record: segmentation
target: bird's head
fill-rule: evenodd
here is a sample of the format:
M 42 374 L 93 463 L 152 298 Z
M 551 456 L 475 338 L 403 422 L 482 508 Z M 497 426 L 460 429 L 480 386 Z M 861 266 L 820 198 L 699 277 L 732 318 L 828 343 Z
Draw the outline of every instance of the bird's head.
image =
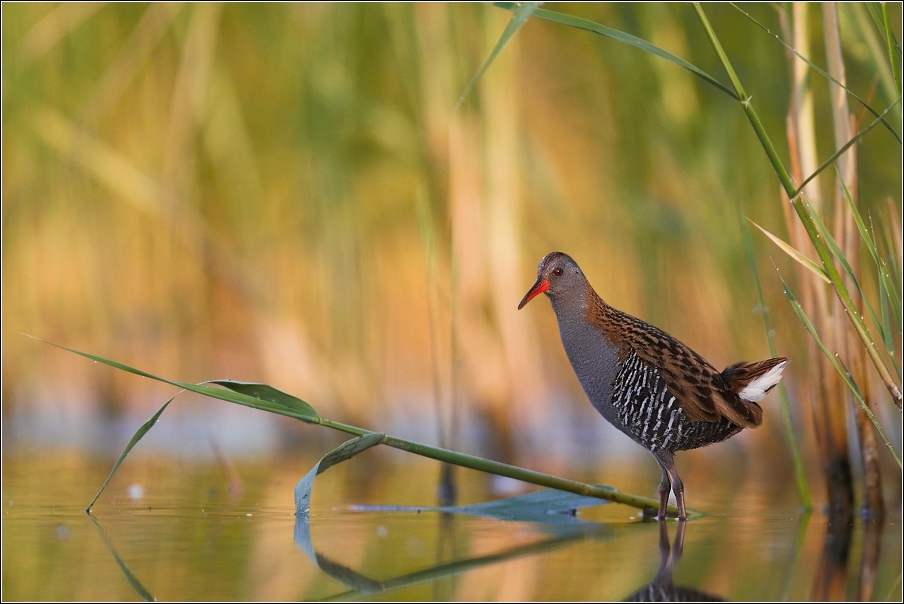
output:
M 518 307 L 519 310 L 540 293 L 546 293 L 553 301 L 564 300 L 574 296 L 576 300 L 583 300 L 587 290 L 587 281 L 578 265 L 571 257 L 561 252 L 551 252 L 542 259 L 538 267 L 537 280 L 524 296 Z

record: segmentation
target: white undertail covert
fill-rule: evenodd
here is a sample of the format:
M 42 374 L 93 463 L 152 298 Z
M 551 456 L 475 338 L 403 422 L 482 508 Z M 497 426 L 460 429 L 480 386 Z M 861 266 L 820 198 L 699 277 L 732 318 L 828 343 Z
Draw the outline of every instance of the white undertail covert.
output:
M 767 392 L 779 382 L 782 376 L 783 371 L 788 361 L 781 362 L 761 376 L 754 379 L 743 389 L 738 394 L 741 399 L 751 402 L 757 402 L 763 398 Z

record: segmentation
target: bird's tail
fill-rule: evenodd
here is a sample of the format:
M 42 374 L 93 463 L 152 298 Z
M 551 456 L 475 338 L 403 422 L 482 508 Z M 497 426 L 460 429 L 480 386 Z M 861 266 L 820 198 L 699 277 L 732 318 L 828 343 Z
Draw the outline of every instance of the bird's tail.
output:
M 779 357 L 757 362 L 739 362 L 725 369 L 721 374 L 724 383 L 727 389 L 735 393 L 742 399 L 749 402 L 756 402 L 762 399 L 768 391 L 774 387 L 782 378 L 783 371 L 789 361 L 783 357 Z

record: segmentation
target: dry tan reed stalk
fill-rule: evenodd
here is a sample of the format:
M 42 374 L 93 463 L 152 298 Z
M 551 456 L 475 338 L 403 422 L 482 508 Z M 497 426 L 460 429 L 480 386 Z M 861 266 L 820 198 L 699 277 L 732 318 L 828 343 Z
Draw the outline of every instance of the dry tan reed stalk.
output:
M 844 399 L 844 386 L 839 376 L 812 339 L 807 339 L 808 359 L 815 369 L 809 382 L 817 387 L 809 389 L 815 433 L 824 472 L 830 510 L 850 510 L 853 500 L 853 488 L 847 442 L 846 403 Z M 789 54 L 792 70 L 792 102 L 789 108 L 787 137 L 791 156 L 792 175 L 796 182 L 801 182 L 818 167 L 817 160 L 812 93 L 809 87 L 808 68 L 802 61 L 794 60 Z M 837 334 L 834 330 L 830 306 L 838 303 L 835 297 L 827 300 L 823 285 L 814 275 L 798 266 L 797 270 L 802 289 L 801 304 L 831 348 L 837 350 Z M 810 46 L 809 27 L 809 7 L 805 4 L 793 4 L 793 33 L 786 30 L 784 34 L 792 37 L 790 44 L 805 56 L 809 54 Z M 802 223 L 792 211 L 787 196 L 783 194 L 785 218 L 792 246 L 814 258 L 811 244 Z M 824 203 L 815 179 L 804 189 L 816 212 L 824 207 Z
M 838 175 L 835 183 L 833 200 L 835 217 L 834 236 L 854 270 L 857 279 L 862 282 L 859 258 L 860 237 L 851 208 L 846 199 L 844 184 L 850 192 L 854 203 L 858 203 L 857 144 L 838 158 Z M 882 501 L 881 478 L 876 440 L 869 420 L 849 394 L 849 405 L 854 414 L 857 430 L 860 461 L 863 467 L 863 507 L 872 515 L 882 516 L 884 509 Z M 844 311 L 837 297 L 833 297 L 833 314 L 836 331 L 836 340 L 850 367 L 854 378 L 866 395 L 868 391 L 867 361 L 865 349 L 856 334 L 846 326 L 846 322 L 842 319 Z M 845 67 L 842 52 L 836 3 L 829 2 L 823 4 L 823 27 L 829 73 L 840 83 L 847 84 Z M 840 148 L 854 136 L 853 119 L 844 89 L 830 82 L 829 87 L 836 149 Z M 857 288 L 848 276 L 844 274 L 843 278 L 849 290 L 853 291 Z M 859 313 L 864 314 L 864 301 L 861 296 L 857 301 Z
M 524 287 L 522 274 L 512 268 L 523 266 L 519 234 L 522 230 L 523 194 L 520 186 L 519 167 L 521 120 L 521 105 L 517 90 L 517 62 L 521 36 L 513 36 L 493 61 L 494 77 L 480 79 L 481 107 L 481 127 L 486 155 L 482 176 L 485 194 L 481 196 L 486 225 L 486 239 L 482 245 L 486 258 L 486 288 L 495 316 L 496 338 L 501 340 L 504 378 L 506 391 L 498 404 L 500 415 L 505 415 L 510 429 L 517 434 L 529 434 L 531 429 L 529 418 L 537 416 L 549 399 L 537 339 L 530 323 L 512 312 L 514 302 Z M 499 37 L 499 31 L 510 18 L 509 14 L 490 7 L 485 24 L 485 52 L 491 50 Z M 522 447 L 517 453 L 534 462 L 538 461 L 534 447 Z M 512 406 L 517 406 L 517 412 L 512 413 Z

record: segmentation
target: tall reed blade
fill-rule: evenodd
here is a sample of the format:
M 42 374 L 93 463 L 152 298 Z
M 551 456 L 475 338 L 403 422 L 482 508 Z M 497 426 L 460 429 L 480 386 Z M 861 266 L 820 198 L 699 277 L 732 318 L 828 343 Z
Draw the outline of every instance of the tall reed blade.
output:
M 779 278 L 782 284 L 785 294 L 802 323 L 831 363 L 860 404 L 862 409 L 874 426 L 878 435 L 885 444 L 899 468 L 903 468 L 901 458 L 885 435 L 880 425 L 864 399 L 861 390 L 836 354 L 832 354 L 825 346 L 815 328 L 779 273 Z
M 818 278 L 827 284 L 831 283 L 824 270 L 805 255 L 793 247 L 754 222 L 747 219 L 779 247 L 783 251 L 802 266 L 807 269 Z
M 817 225 L 818 219 L 802 195 L 795 206 L 811 240 L 816 248 L 825 269 L 831 280 L 834 290 L 845 309 L 845 313 L 853 325 L 857 334 L 864 345 L 879 374 L 892 396 L 894 402 L 900 409 L 902 405 L 902 396 L 900 388 L 893 380 L 874 340 L 865 324 L 863 317 L 857 309 L 830 255 L 828 242 L 820 232 Z
M 890 374 L 886 365 L 870 335 L 860 314 L 857 310 L 832 259 L 832 255 L 819 233 L 810 215 L 799 189 L 795 187 L 776 150 L 728 58 L 700 3 L 696 2 L 694 7 L 712 45 L 729 75 L 744 110 L 780 181 L 818 254 L 835 292 L 842 304 L 856 332 L 866 347 L 869 356 L 890 393 L 895 404 L 901 409 L 903 401 L 900 386 L 896 384 Z M 856 141 L 851 141 L 843 146 L 838 155 Z M 859 138 L 863 132 L 853 138 Z M 877 119 L 871 127 L 878 123 Z M 895 104 L 901 101 L 899 97 Z
M 734 92 L 705 71 L 651 43 L 630 34 L 616 30 L 588 20 L 563 13 L 541 9 L 537 9 L 532 13 L 535 17 L 546 20 L 593 32 L 629 45 L 669 61 L 689 71 L 695 75 L 733 98 L 738 98 Z M 505 2 L 495 2 L 494 6 L 510 10 L 515 10 L 519 3 Z
M 798 497 L 804 510 L 809 511 L 813 509 L 813 505 L 804 470 L 800 448 L 794 426 L 786 388 L 784 382 L 779 382 L 778 389 L 780 406 L 784 427 L 788 440 L 794 467 Z M 743 219 L 740 202 L 737 202 L 737 208 L 742 237 L 756 288 L 757 296 L 771 357 L 778 357 L 768 311 L 763 294 L 755 259 L 749 230 Z M 821 270 L 807 258 L 802 257 L 812 265 L 816 275 L 820 275 Z M 772 238 L 770 234 L 754 223 L 749 221 Z M 786 247 L 796 252 L 790 245 Z M 782 240 L 775 238 L 776 243 Z
M 883 340 L 885 336 L 882 325 L 865 295 L 857 277 L 853 269 L 849 263 L 845 254 L 840 248 L 833 235 L 810 204 L 805 202 L 810 215 L 821 237 L 823 238 L 832 254 L 841 265 L 845 273 L 854 285 L 875 327 L 879 330 Z
M 902 52 L 901 47 L 898 43 L 891 28 L 891 23 L 889 19 L 887 3 L 881 2 L 881 16 L 884 36 L 888 47 L 889 57 L 895 79 L 897 91 L 899 96 L 903 94 L 902 89 Z
M 542 2 L 525 2 L 518 4 L 514 15 L 500 37 L 490 54 L 485 60 L 463 90 L 455 106 L 456 111 L 459 108 L 476 83 L 489 66 L 515 33 L 524 25 L 532 14 Z
M 728 3 L 755 24 L 775 39 L 793 54 L 803 61 L 812 69 L 842 89 L 856 100 L 870 113 L 881 121 L 888 131 L 892 134 L 899 144 L 902 144 L 902 139 L 900 135 L 884 117 L 885 113 L 881 114 L 852 90 L 840 82 L 827 72 L 801 54 L 794 48 L 788 44 L 778 35 L 774 33 L 733 2 Z
M 162 413 L 171 402 L 180 394 L 185 391 L 182 390 L 164 403 L 158 411 L 153 414 L 151 418 L 138 429 L 121 454 L 114 465 L 109 475 L 99 490 L 86 508 L 86 513 L 90 513 L 92 507 L 105 489 L 126 457 L 132 449 L 157 422 Z
M 894 108 L 900 105 L 902 98 L 900 95 L 896 100 L 883 111 L 878 118 L 843 145 L 817 168 L 813 173 L 806 177 L 793 193 L 789 193 L 789 197 L 794 198 L 798 196 L 803 190 L 806 185 L 823 171 L 830 166 L 852 146 L 883 120 L 885 116 Z

